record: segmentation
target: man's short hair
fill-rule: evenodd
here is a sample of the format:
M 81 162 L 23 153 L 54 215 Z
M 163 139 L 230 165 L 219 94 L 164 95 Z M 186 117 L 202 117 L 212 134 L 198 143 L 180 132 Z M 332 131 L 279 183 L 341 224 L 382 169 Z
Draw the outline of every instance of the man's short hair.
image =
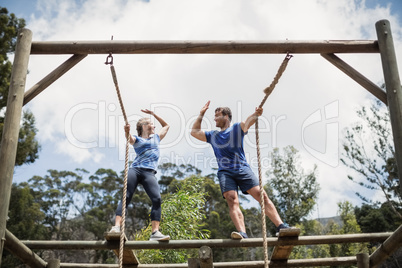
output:
M 217 109 L 216 107 L 215 113 L 217 112 L 221 112 L 223 116 L 227 115 L 230 121 L 232 121 L 232 113 L 229 107 L 218 107 Z

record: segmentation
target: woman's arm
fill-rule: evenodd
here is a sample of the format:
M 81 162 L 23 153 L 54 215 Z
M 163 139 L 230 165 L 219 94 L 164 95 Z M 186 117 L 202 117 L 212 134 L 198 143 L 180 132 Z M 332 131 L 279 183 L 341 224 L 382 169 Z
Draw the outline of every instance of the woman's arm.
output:
M 170 127 L 163 119 L 154 113 L 154 112 L 147 109 L 143 110 L 140 110 L 143 112 L 151 115 L 155 117 L 156 120 L 160 123 L 162 127 L 159 132 L 158 134 L 161 140 L 165 137 Z
M 124 127 L 126 139 L 129 139 L 129 142 L 132 146 L 135 142 L 136 138 L 130 134 L 130 124 L 126 124 Z

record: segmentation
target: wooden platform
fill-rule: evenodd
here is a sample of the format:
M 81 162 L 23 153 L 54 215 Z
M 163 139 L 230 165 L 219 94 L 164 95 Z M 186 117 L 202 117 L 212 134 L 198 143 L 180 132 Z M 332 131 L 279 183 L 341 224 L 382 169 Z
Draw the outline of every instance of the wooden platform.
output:
M 135 254 L 134 250 L 127 249 L 123 249 L 123 264 L 128 265 L 137 265 L 140 263 L 139 262 Z M 105 232 L 104 235 L 105 239 L 109 242 L 115 242 L 119 243 L 120 239 L 120 231 L 119 233 L 113 232 Z M 115 249 L 117 250 L 113 250 L 117 257 L 119 257 L 119 249 Z M 126 236 L 124 237 L 126 242 L 128 240 Z
M 281 245 L 280 241 L 287 241 L 298 240 L 298 238 L 300 234 L 300 229 L 298 228 L 289 228 L 287 229 L 282 229 L 279 231 L 278 240 L 278 246 L 275 246 L 272 254 L 270 262 L 270 266 L 275 267 L 286 267 L 286 264 L 289 257 L 294 246 L 292 245 Z

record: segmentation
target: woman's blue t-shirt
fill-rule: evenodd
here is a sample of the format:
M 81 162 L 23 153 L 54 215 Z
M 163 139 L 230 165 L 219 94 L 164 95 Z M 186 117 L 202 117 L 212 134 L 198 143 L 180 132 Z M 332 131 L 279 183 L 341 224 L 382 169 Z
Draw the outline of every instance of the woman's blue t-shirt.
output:
M 244 137 L 247 133 L 243 132 L 241 128 L 240 123 L 237 123 L 223 131 L 214 130 L 214 131 L 205 131 L 207 142 L 211 144 L 217 159 L 219 170 L 238 170 L 242 167 L 249 166 L 246 159 L 243 147 L 243 143 Z
M 156 170 L 157 168 L 159 158 L 160 154 L 159 146 L 160 142 L 160 138 L 158 134 L 154 134 L 147 139 L 141 137 L 135 136 L 136 140 L 133 146 L 136 153 L 137 154 L 135 159 L 131 166 Z

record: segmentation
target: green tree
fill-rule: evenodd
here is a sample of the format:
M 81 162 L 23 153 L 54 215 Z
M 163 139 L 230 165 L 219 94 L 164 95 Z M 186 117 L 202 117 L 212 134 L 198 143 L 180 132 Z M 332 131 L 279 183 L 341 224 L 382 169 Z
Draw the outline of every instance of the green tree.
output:
M 272 159 L 271 167 L 267 173 L 268 181 L 266 188 L 268 195 L 274 203 L 283 219 L 285 221 L 291 225 L 295 225 L 300 222 L 310 214 L 315 204 L 319 190 L 319 186 L 317 180 L 317 169 L 315 165 L 313 170 L 305 173 L 300 163 L 300 157 L 297 150 L 292 146 L 288 146 L 283 149 L 283 154 L 281 154 L 278 148 L 274 149 L 271 155 Z M 273 232 L 275 230 L 271 228 Z
M 391 205 L 387 202 L 378 206 L 374 205 L 364 204 L 360 207 L 355 207 L 355 212 L 357 220 L 362 229 L 363 233 L 384 232 L 393 232 L 402 224 L 402 220 L 395 214 Z
M 203 221 L 205 214 L 203 211 L 205 199 L 205 193 L 201 191 L 203 178 L 199 176 L 191 176 L 181 181 L 180 185 L 176 192 L 165 197 L 162 204 L 162 223 L 160 228 L 162 232 L 171 235 L 172 238 L 181 240 L 190 239 L 204 239 L 209 238 L 209 232 L 203 227 Z M 186 262 L 189 256 L 193 256 L 197 252 L 193 250 L 144 250 L 138 252 L 138 257 L 142 263 L 181 263 Z M 136 236 L 136 240 L 147 240 L 151 233 L 151 225 L 149 224 Z
M 43 212 L 41 211 L 38 203 L 34 202 L 34 198 L 31 193 L 29 185 L 25 183 L 18 184 L 12 184 L 11 199 L 14 201 L 10 203 L 9 212 L 9 219 L 7 222 L 7 229 L 17 237 L 22 240 L 46 240 L 50 239 L 48 230 L 43 223 L 45 216 Z M 2 267 L 16 267 L 21 264 L 21 261 L 6 251 L 4 250 L 2 260 Z
M 50 231 L 53 235 L 52 239 L 58 240 L 71 239 L 78 239 L 71 236 L 72 235 L 70 227 L 67 225 L 69 219 L 79 216 L 82 211 L 76 206 L 83 201 L 80 197 L 77 191 L 78 187 L 82 185 L 83 178 L 88 172 L 82 169 L 77 169 L 76 172 L 66 171 L 48 170 L 49 175 L 43 177 L 35 176 L 28 180 L 35 200 L 41 206 L 41 210 L 45 213 L 45 218 L 44 223 L 50 226 Z M 73 235 L 78 235 L 76 231 Z
M 0 37 L 0 112 L 3 114 L 6 109 L 12 69 L 12 63 L 9 61 L 8 54 L 15 51 L 18 30 L 25 27 L 25 20 L 16 17 L 13 13 L 9 14 L 7 9 L 3 7 L 0 7 L 0 30 L 1 28 Z M 29 110 L 24 110 L 22 118 L 22 124 L 18 139 L 18 145 L 16 159 L 16 165 L 19 166 L 25 163 L 33 163 L 38 158 L 38 154 L 40 147 L 36 137 L 35 119 L 33 115 Z M 4 115 L 2 115 L 0 117 L 0 140 L 3 132 L 4 122 Z
M 362 233 L 359 225 L 357 222 L 353 207 L 351 203 L 347 201 L 338 203 L 338 212 L 342 222 L 342 226 L 337 225 L 339 224 L 333 223 L 330 227 L 330 234 L 351 234 Z M 342 256 L 356 256 L 356 254 L 363 252 L 368 253 L 368 243 L 345 243 L 340 245 L 336 244 L 330 245 L 330 253 L 331 257 Z
M 361 230 L 356 218 L 353 207 L 348 201 L 338 203 L 338 219 L 331 220 L 324 226 L 317 220 L 305 220 L 298 225 L 301 230 L 301 235 L 328 235 L 351 234 L 361 233 Z M 369 252 L 370 247 L 368 243 L 347 243 L 345 244 L 329 244 L 319 245 L 299 246 L 294 248 L 290 257 L 295 259 L 326 258 L 333 257 L 354 256 L 359 253 L 364 252 Z
M 346 135 L 343 144 L 344 151 L 341 160 L 343 164 L 355 171 L 355 176 L 349 175 L 348 178 L 352 181 L 365 188 L 366 192 L 356 192 L 356 195 L 360 197 L 365 203 L 378 205 L 381 203 L 377 200 L 372 200 L 366 196 L 374 196 L 370 191 L 381 191 L 383 196 L 392 207 L 394 212 L 402 219 L 401 211 L 402 207 L 402 193 L 400 192 L 396 161 L 391 128 L 390 123 L 389 110 L 380 102 L 378 101 L 371 104 L 369 108 L 363 107 L 357 111 L 357 115 L 362 119 L 352 127 L 346 130 Z

